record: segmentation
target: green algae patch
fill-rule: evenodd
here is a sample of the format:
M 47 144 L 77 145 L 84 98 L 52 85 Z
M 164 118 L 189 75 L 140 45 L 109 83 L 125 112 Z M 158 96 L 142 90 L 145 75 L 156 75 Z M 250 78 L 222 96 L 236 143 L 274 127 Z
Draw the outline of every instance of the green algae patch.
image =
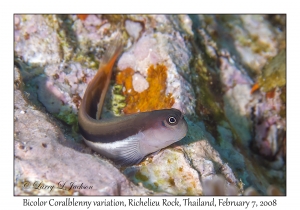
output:
M 77 114 L 75 114 L 69 110 L 62 109 L 58 114 L 54 114 L 55 116 L 56 117 L 64 122 L 69 125 L 72 126 L 72 134 L 74 134 L 78 132 L 79 131 L 78 128 L 78 118 Z
M 258 81 L 259 86 L 260 86 L 262 91 L 267 92 L 277 87 L 281 87 L 286 85 L 286 50 L 284 49 L 279 52 L 267 65 L 265 65 L 259 78 Z
M 149 180 L 148 176 L 144 175 L 142 172 L 142 170 L 138 171 L 135 175 L 135 178 L 138 180 L 140 180 L 144 182 L 147 182 Z
M 124 95 L 123 97 L 123 92 L 122 90 L 123 86 L 121 85 L 117 85 L 117 84 L 113 86 L 112 97 L 111 105 L 114 115 L 119 116 L 122 114 L 122 111 L 125 106 L 126 108 L 126 99 Z
M 194 70 L 197 77 L 193 77 L 193 85 L 195 90 L 196 96 L 196 108 L 195 110 L 200 119 L 204 121 L 207 127 L 207 129 L 219 142 L 219 144 L 222 139 L 218 135 L 217 129 L 218 123 L 222 121 L 226 121 L 226 118 L 222 109 L 223 102 L 222 99 L 223 91 L 218 77 L 210 73 L 209 72 L 204 61 L 200 56 L 194 60 Z

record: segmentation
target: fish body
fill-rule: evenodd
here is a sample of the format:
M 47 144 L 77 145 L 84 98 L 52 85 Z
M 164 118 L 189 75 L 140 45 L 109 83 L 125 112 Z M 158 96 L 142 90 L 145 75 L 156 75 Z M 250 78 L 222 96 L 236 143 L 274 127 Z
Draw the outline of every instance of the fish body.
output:
M 187 132 L 187 124 L 180 110 L 174 109 L 167 109 L 144 112 L 106 119 L 100 119 L 105 96 L 108 88 L 113 66 L 121 51 L 123 45 L 119 44 L 108 52 L 97 73 L 93 79 L 88 85 L 81 103 L 78 114 L 78 119 L 79 129 L 87 145 L 97 152 L 111 159 L 118 165 L 132 165 L 138 163 L 147 155 L 168 146 L 184 137 Z

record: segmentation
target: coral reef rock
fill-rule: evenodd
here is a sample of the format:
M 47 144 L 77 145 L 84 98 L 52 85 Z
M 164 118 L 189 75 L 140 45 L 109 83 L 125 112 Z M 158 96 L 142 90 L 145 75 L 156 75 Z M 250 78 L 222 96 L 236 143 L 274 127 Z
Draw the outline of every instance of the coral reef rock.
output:
M 286 34 L 285 15 L 92 15 L 28 15 L 16 14 L 14 18 L 15 91 L 14 118 L 15 195 L 22 195 L 280 195 L 284 195 L 286 191 L 286 59 L 285 40 Z M 183 112 L 188 125 L 188 133 L 182 140 L 147 157 L 139 164 L 127 167 L 118 167 L 86 146 L 78 130 L 77 115 L 86 87 L 96 73 L 107 51 L 118 42 L 122 42 L 124 48 L 114 67 L 112 76 L 102 113 L 102 118 L 165 108 L 177 108 Z

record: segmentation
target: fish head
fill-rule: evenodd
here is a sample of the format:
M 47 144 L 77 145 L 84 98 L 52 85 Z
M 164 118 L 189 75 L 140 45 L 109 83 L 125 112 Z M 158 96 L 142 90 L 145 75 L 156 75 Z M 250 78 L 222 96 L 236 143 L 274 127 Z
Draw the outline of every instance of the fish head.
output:
M 180 140 L 185 137 L 188 130 L 187 123 L 183 116 L 182 112 L 176 109 L 166 109 L 162 110 L 158 110 L 154 112 L 151 121 L 151 125 L 148 129 L 143 131 L 144 137 L 140 145 L 141 149 L 145 154 L 147 150 L 147 154 L 154 152 L 170 145 Z

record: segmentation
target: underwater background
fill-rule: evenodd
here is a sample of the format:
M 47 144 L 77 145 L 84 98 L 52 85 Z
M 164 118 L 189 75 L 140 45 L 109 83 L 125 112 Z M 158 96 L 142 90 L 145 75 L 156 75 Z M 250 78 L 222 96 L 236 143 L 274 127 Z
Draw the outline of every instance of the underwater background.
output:
M 56 15 L 29 15 L 15 14 L 14 19 L 14 172 L 15 195 L 201 195 L 286 195 L 286 15 L 96 15 L 92 14 Z M 77 112 L 87 85 L 96 73 L 103 56 L 110 46 L 114 44 L 116 35 L 120 33 L 125 47 L 115 66 L 102 116 L 106 118 L 139 112 L 173 107 L 179 109 L 183 112 L 188 123 L 188 133 L 185 138 L 147 158 L 140 164 L 124 168 L 117 167 L 110 161 L 94 152 L 84 144 L 77 125 Z M 83 186 L 69 190 L 55 189 L 51 191 L 45 187 L 63 181 L 67 181 L 66 185 L 71 186 L 68 180 L 76 180 L 76 185 Z M 24 182 L 38 182 L 38 188 L 24 188 Z

